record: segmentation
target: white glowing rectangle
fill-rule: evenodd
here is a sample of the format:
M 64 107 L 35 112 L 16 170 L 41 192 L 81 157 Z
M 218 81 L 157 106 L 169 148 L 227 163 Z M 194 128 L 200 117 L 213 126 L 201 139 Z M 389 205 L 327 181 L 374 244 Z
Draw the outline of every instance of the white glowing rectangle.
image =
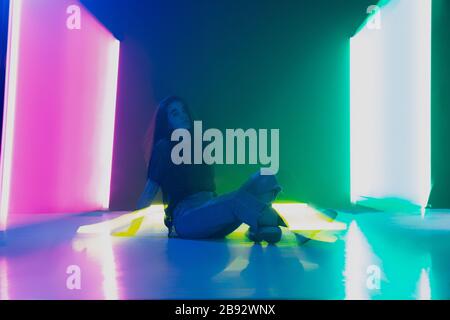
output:
M 20 23 L 22 0 L 13 0 L 10 2 L 7 52 L 4 105 L 2 143 L 0 169 L 0 231 L 6 229 L 9 207 L 10 187 L 11 181 L 12 153 L 14 137 L 15 109 L 17 94 L 18 63 L 19 57 L 20 31 Z
M 426 206 L 431 186 L 431 0 L 393 0 L 380 2 L 383 4 L 378 14 L 373 16 L 378 22 L 371 21 L 350 40 L 351 86 L 351 201 L 356 202 L 366 199 L 401 199 L 420 206 Z
M 8 216 L 20 213 L 49 213 L 94 211 L 108 208 L 110 192 L 120 48 L 120 42 L 77 0 L 11 0 L 10 4 L 2 143 L 0 173 L 0 230 L 6 229 Z M 77 28 L 70 28 L 67 23 L 71 18 L 69 7 L 78 11 L 80 21 Z

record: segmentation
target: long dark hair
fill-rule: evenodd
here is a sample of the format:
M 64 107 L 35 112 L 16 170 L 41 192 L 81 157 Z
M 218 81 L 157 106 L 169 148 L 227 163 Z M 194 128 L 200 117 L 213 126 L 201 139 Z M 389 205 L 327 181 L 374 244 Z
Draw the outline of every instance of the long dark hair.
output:
M 177 96 L 170 96 L 163 99 L 159 104 L 156 111 L 154 116 L 147 130 L 145 137 L 144 145 L 145 151 L 145 159 L 147 163 L 149 162 L 153 146 L 161 140 L 166 139 L 170 140 L 173 129 L 170 127 L 168 117 L 168 109 L 170 105 L 176 102 L 182 104 L 185 110 L 189 117 L 191 122 L 193 122 L 193 117 L 191 112 L 186 102 L 181 98 Z

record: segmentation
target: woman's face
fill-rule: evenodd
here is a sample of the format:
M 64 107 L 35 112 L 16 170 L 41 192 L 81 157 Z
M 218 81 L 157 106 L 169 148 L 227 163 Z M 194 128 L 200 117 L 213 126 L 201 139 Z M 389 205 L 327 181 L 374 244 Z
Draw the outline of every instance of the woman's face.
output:
M 191 121 L 189 116 L 186 110 L 181 102 L 176 101 L 172 103 L 171 103 L 169 107 L 168 108 L 168 118 L 169 126 L 173 129 L 190 129 L 191 127 Z

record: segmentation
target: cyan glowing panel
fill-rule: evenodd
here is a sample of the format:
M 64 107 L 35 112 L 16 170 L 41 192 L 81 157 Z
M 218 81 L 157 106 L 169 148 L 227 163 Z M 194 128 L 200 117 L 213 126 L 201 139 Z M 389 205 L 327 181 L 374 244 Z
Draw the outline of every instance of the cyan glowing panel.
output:
M 8 213 L 73 212 L 108 208 L 109 200 L 120 42 L 75 0 L 11 0 L 4 124 L 1 176 L 1 221 L 4 229 Z
M 431 180 L 431 147 L 430 108 L 431 93 L 431 0 L 392 0 L 384 1 L 379 14 L 372 17 L 380 20 L 375 23 L 368 22 L 350 41 L 351 51 L 351 196 L 353 203 L 367 199 L 401 199 L 420 206 L 426 205 L 430 190 Z

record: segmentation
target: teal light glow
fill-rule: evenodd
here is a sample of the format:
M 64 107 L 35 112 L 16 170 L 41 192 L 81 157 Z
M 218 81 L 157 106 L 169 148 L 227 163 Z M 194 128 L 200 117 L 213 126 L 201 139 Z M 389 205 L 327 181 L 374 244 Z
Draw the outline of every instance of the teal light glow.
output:
M 0 230 L 6 230 L 9 210 L 10 191 L 12 166 L 12 153 L 14 141 L 14 126 L 16 110 L 15 111 L 17 93 L 20 35 L 20 27 L 22 4 L 22 0 L 15 0 L 10 2 L 9 20 L 8 35 L 7 64 L 5 87 L 4 109 L 3 120 L 3 130 L 1 155 L 0 166 Z
M 351 133 L 351 201 L 356 203 L 361 201 L 387 199 L 391 202 L 396 199 L 401 202 L 406 200 L 412 204 L 422 207 L 426 206 L 431 188 L 431 0 L 394 0 L 382 3 L 380 28 L 363 27 L 350 41 L 351 87 L 350 127 Z
M 345 238 L 345 266 L 344 271 L 345 293 L 345 300 L 370 300 L 376 291 L 369 288 L 367 284 L 368 278 L 368 271 L 371 266 L 380 266 L 380 261 L 375 255 L 371 246 L 358 225 L 356 221 L 351 221 L 347 234 Z

